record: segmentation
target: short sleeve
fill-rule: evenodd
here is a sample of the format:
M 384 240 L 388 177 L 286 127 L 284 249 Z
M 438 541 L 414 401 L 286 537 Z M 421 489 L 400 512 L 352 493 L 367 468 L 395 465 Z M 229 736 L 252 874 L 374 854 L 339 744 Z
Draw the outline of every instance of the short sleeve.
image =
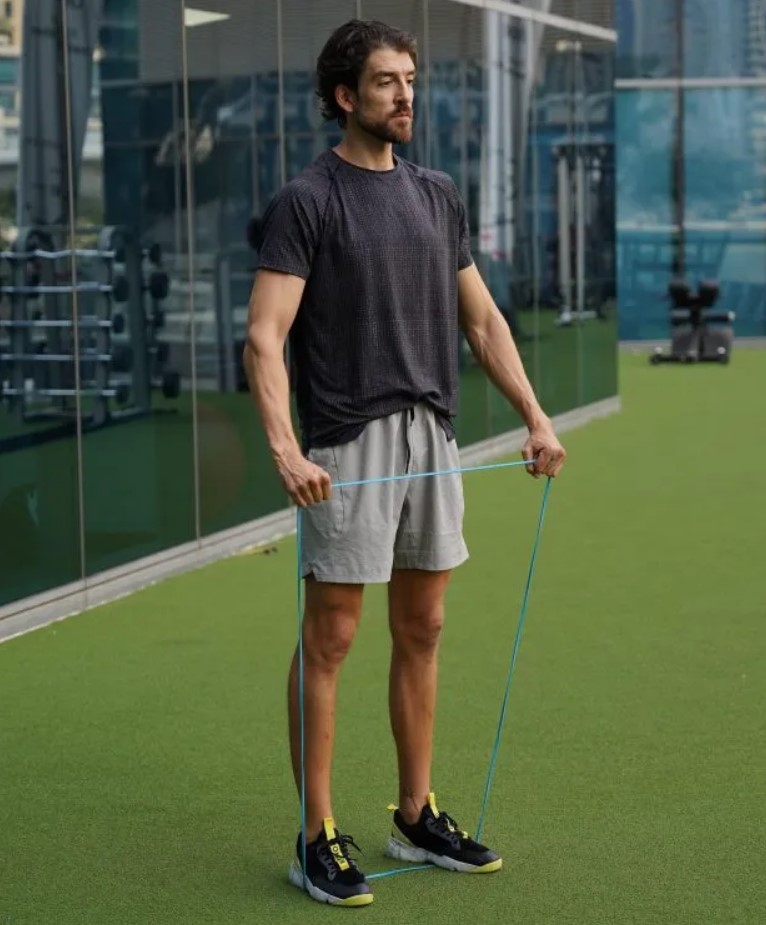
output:
M 471 250 L 470 237 L 470 233 L 467 214 L 462 198 L 458 194 L 457 198 L 458 204 L 458 208 L 457 212 L 458 216 L 458 271 L 462 270 L 472 265 L 473 261 Z
M 313 192 L 301 184 L 290 183 L 277 194 L 267 208 L 261 224 L 258 263 L 259 268 L 275 270 L 308 279 L 321 236 L 321 218 L 320 209 Z

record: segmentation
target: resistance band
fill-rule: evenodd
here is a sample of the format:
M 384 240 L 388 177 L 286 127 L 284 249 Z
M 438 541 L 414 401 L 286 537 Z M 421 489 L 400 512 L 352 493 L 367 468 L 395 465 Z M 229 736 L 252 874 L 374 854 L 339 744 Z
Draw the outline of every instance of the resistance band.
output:
M 527 612 L 530 593 L 552 482 L 549 476 L 545 485 L 527 577 L 496 731 L 477 829 L 476 840 L 480 841 L 486 819 L 487 810 L 506 718 L 508 701 Z M 301 791 L 302 869 L 305 890 L 308 891 L 306 880 L 306 839 L 304 695 L 303 620 L 304 603 L 302 565 L 303 531 L 303 509 L 296 508 L 297 571 L 298 650 L 299 660 L 298 687 L 300 727 Z M 518 461 L 403 475 L 335 483 L 332 490 L 375 484 L 415 479 L 528 466 L 528 461 Z M 418 865 L 365 875 L 367 880 L 377 879 L 432 868 L 432 864 Z

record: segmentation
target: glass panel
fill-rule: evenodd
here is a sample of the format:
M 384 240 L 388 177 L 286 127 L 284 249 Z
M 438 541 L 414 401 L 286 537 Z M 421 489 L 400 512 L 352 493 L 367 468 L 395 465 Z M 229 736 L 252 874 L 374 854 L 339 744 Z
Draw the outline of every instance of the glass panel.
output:
M 139 72 L 139 0 L 103 0 L 99 32 L 99 45 L 96 58 L 100 58 L 99 67 L 99 79 L 104 82 L 114 81 L 122 79 L 137 80 Z M 168 64 L 172 68 L 171 61 L 179 62 L 178 49 L 178 36 L 167 33 L 167 27 L 178 24 L 177 17 L 173 16 L 174 11 L 169 9 L 170 23 L 165 11 L 152 24 L 157 30 L 155 34 L 157 38 L 163 37 L 168 41 L 167 52 L 170 52 Z M 153 37 L 143 34 L 141 37 L 144 44 L 141 51 L 144 55 L 148 49 L 146 42 Z M 161 46 L 156 46 L 158 53 Z
M 145 4 L 107 0 L 98 31 L 88 18 L 93 6 L 72 4 L 72 25 L 79 30 L 78 51 L 70 53 L 77 185 L 77 247 L 93 253 L 78 260 L 78 283 L 99 290 L 80 294 L 80 316 L 89 322 L 81 341 L 103 359 L 83 371 L 83 388 L 94 394 L 82 397 L 86 571 L 90 575 L 195 538 L 194 497 L 185 202 L 181 108 L 180 11 L 168 7 L 144 29 L 138 16 L 149 15 Z
M 766 191 L 763 178 L 763 167 L 766 144 L 763 134 L 764 89 L 715 89 L 685 91 L 685 130 L 684 135 L 685 191 L 686 275 L 693 284 L 704 278 L 718 279 L 722 287 L 717 309 L 736 312 L 735 331 L 742 336 L 764 336 L 766 332 Z
M 617 193 L 618 299 L 620 310 L 620 339 L 664 338 L 668 337 L 668 315 L 667 286 L 673 276 L 674 247 L 678 229 L 674 226 L 673 184 L 672 179 L 676 105 L 674 91 L 622 91 L 617 92 L 617 144 L 619 151 Z
M 534 378 L 536 341 L 529 332 L 532 297 L 531 233 L 534 227 L 526 193 L 534 180 L 529 174 L 531 163 L 527 156 L 529 132 L 534 107 L 536 64 L 543 28 L 537 24 L 491 12 L 485 14 L 484 53 L 484 71 L 486 86 L 486 126 L 483 141 L 484 184 L 482 189 L 480 247 L 486 263 L 486 278 L 497 304 L 515 335 L 518 348 L 529 375 Z M 499 391 L 489 384 L 490 433 L 496 434 L 520 427 L 524 423 Z
M 766 37 L 766 13 L 762 4 L 754 2 L 732 2 L 728 0 L 684 0 L 683 41 L 683 75 L 690 77 L 736 77 L 747 76 L 763 72 L 764 41 Z
M 492 263 L 482 252 L 480 238 L 482 169 L 481 162 L 485 129 L 485 82 L 483 60 L 484 34 L 483 13 L 477 9 L 441 0 L 432 0 L 428 5 L 428 49 L 421 48 L 420 72 L 417 92 L 419 96 L 429 95 L 431 119 L 431 167 L 449 172 L 458 186 L 467 210 L 474 258 L 486 281 L 492 286 Z M 458 440 L 462 446 L 487 438 L 490 433 L 490 391 L 485 374 L 478 366 L 466 342 L 461 337 L 460 356 L 460 408 L 457 420 Z M 426 50 L 429 68 L 424 72 Z M 421 98 L 420 114 L 426 109 Z
M 615 0 L 551 0 L 533 0 L 523 5 L 533 8 L 545 9 L 553 14 L 609 29 L 614 28 Z
M 683 76 L 695 78 L 708 77 L 742 77 L 763 74 L 763 54 L 766 22 L 762 5 L 752 2 L 733 3 L 729 0 L 616 0 L 616 17 L 619 40 L 618 76 L 626 78 Z
M 538 339 L 537 384 L 538 397 L 547 413 L 553 415 L 576 407 L 582 395 L 581 326 L 572 320 L 579 307 L 578 258 L 578 143 L 588 131 L 588 111 L 585 105 L 587 78 L 592 66 L 589 40 L 546 27 L 542 33 L 536 25 L 533 39 L 538 47 L 538 79 L 534 103 L 537 191 L 539 202 L 536 224 L 539 236 L 537 262 L 540 268 L 538 313 L 534 323 Z
M 616 240 L 615 213 L 616 199 L 615 142 L 614 45 L 589 40 L 584 56 L 581 111 L 585 117 L 578 131 L 575 185 L 576 211 L 575 227 L 579 228 L 581 257 L 576 268 L 582 276 L 582 283 L 576 288 L 578 315 L 582 320 L 580 337 L 582 350 L 578 386 L 578 404 L 588 404 L 617 394 L 617 356 L 618 318 L 616 296 Z
M 18 46 L 1 50 L 5 77 L 20 66 L 25 88 L 22 96 L 14 79 L 7 97 L 0 142 L 3 149 L 4 192 L 0 198 L 0 248 L 2 252 L 2 278 L 0 282 L 0 570 L 0 605 L 81 578 L 75 376 L 71 273 L 69 256 L 52 257 L 66 247 L 69 194 L 67 146 L 59 72 L 47 64 L 61 58 L 64 42 L 59 18 L 53 10 L 53 28 L 37 4 L 28 4 Z
M 324 150 L 340 141 L 340 130 L 334 122 L 324 122 L 315 93 L 315 63 L 325 43 L 334 29 L 355 16 L 356 4 L 351 0 L 330 0 L 320 3 L 315 0 L 282 0 L 284 68 L 286 167 L 287 180 L 291 179 L 307 166 Z
M 678 76 L 681 70 L 678 35 L 683 0 L 616 0 L 615 15 L 618 40 L 617 76 L 621 78 L 655 78 Z
M 253 281 L 254 254 L 248 243 L 248 222 L 262 213 L 282 182 L 282 142 L 280 131 L 277 0 L 247 7 L 232 1 L 216 4 L 218 19 L 187 27 L 191 127 L 202 149 L 193 159 L 194 195 L 194 292 L 199 474 L 200 530 L 204 536 L 286 507 L 248 391 L 242 363 L 249 297 Z
M 285 508 L 287 503 L 248 392 L 241 360 L 255 257 L 246 234 L 250 220 L 261 215 L 283 182 L 299 174 L 337 135 L 336 126 L 322 124 L 315 97 L 314 63 L 331 30 L 354 14 L 355 4 L 345 1 L 320 4 L 306 0 L 281 0 L 283 109 L 279 102 L 278 9 L 276 0 L 246 8 L 232 1 L 217 4 L 216 11 L 226 18 L 187 30 L 192 120 L 211 124 L 212 150 L 204 162 L 195 161 L 196 327 L 198 430 L 200 461 L 200 516 L 203 535 Z

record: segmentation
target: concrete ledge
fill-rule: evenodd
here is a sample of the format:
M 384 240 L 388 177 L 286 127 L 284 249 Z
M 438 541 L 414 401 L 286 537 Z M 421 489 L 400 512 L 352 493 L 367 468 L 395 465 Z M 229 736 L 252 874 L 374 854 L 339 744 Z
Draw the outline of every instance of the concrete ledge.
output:
M 257 520 L 141 559 L 120 567 L 12 603 L 0 608 L 0 643 L 89 609 L 128 595 L 139 589 L 178 574 L 184 573 L 250 548 L 273 542 L 295 531 L 295 512 L 289 508 Z M 461 464 L 465 466 L 481 464 L 518 451 L 526 440 L 527 432 L 522 428 L 466 447 L 461 452 Z M 620 398 L 614 397 L 556 416 L 553 421 L 559 434 L 620 411 Z
M 520 450 L 529 434 L 524 427 L 465 447 L 461 452 L 461 463 L 466 466 L 482 464 Z M 597 419 L 609 416 L 620 411 L 621 405 L 619 397 L 613 397 L 564 413 L 553 418 L 557 433 L 564 433 Z

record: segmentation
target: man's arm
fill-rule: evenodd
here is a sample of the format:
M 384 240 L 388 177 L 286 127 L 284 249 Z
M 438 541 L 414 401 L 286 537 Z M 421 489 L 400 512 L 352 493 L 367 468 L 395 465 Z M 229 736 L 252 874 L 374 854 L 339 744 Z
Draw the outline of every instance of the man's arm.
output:
M 289 381 L 284 359 L 285 341 L 296 316 L 306 282 L 298 276 L 261 269 L 257 274 L 250 301 L 247 339 L 243 359 L 250 390 L 260 414 L 276 468 L 286 489 L 294 501 L 302 507 L 329 499 L 331 494 L 331 479 L 326 471 L 312 463 L 303 456 L 293 428 L 290 412 Z
M 536 460 L 535 464 L 528 467 L 528 472 L 537 477 L 542 475 L 557 476 L 566 460 L 566 453 L 556 437 L 550 420 L 541 408 L 526 374 L 508 325 L 496 305 L 475 265 L 471 265 L 458 273 L 459 309 L 460 324 L 473 353 L 492 381 L 518 412 L 531 433 L 522 451 L 524 460 Z

